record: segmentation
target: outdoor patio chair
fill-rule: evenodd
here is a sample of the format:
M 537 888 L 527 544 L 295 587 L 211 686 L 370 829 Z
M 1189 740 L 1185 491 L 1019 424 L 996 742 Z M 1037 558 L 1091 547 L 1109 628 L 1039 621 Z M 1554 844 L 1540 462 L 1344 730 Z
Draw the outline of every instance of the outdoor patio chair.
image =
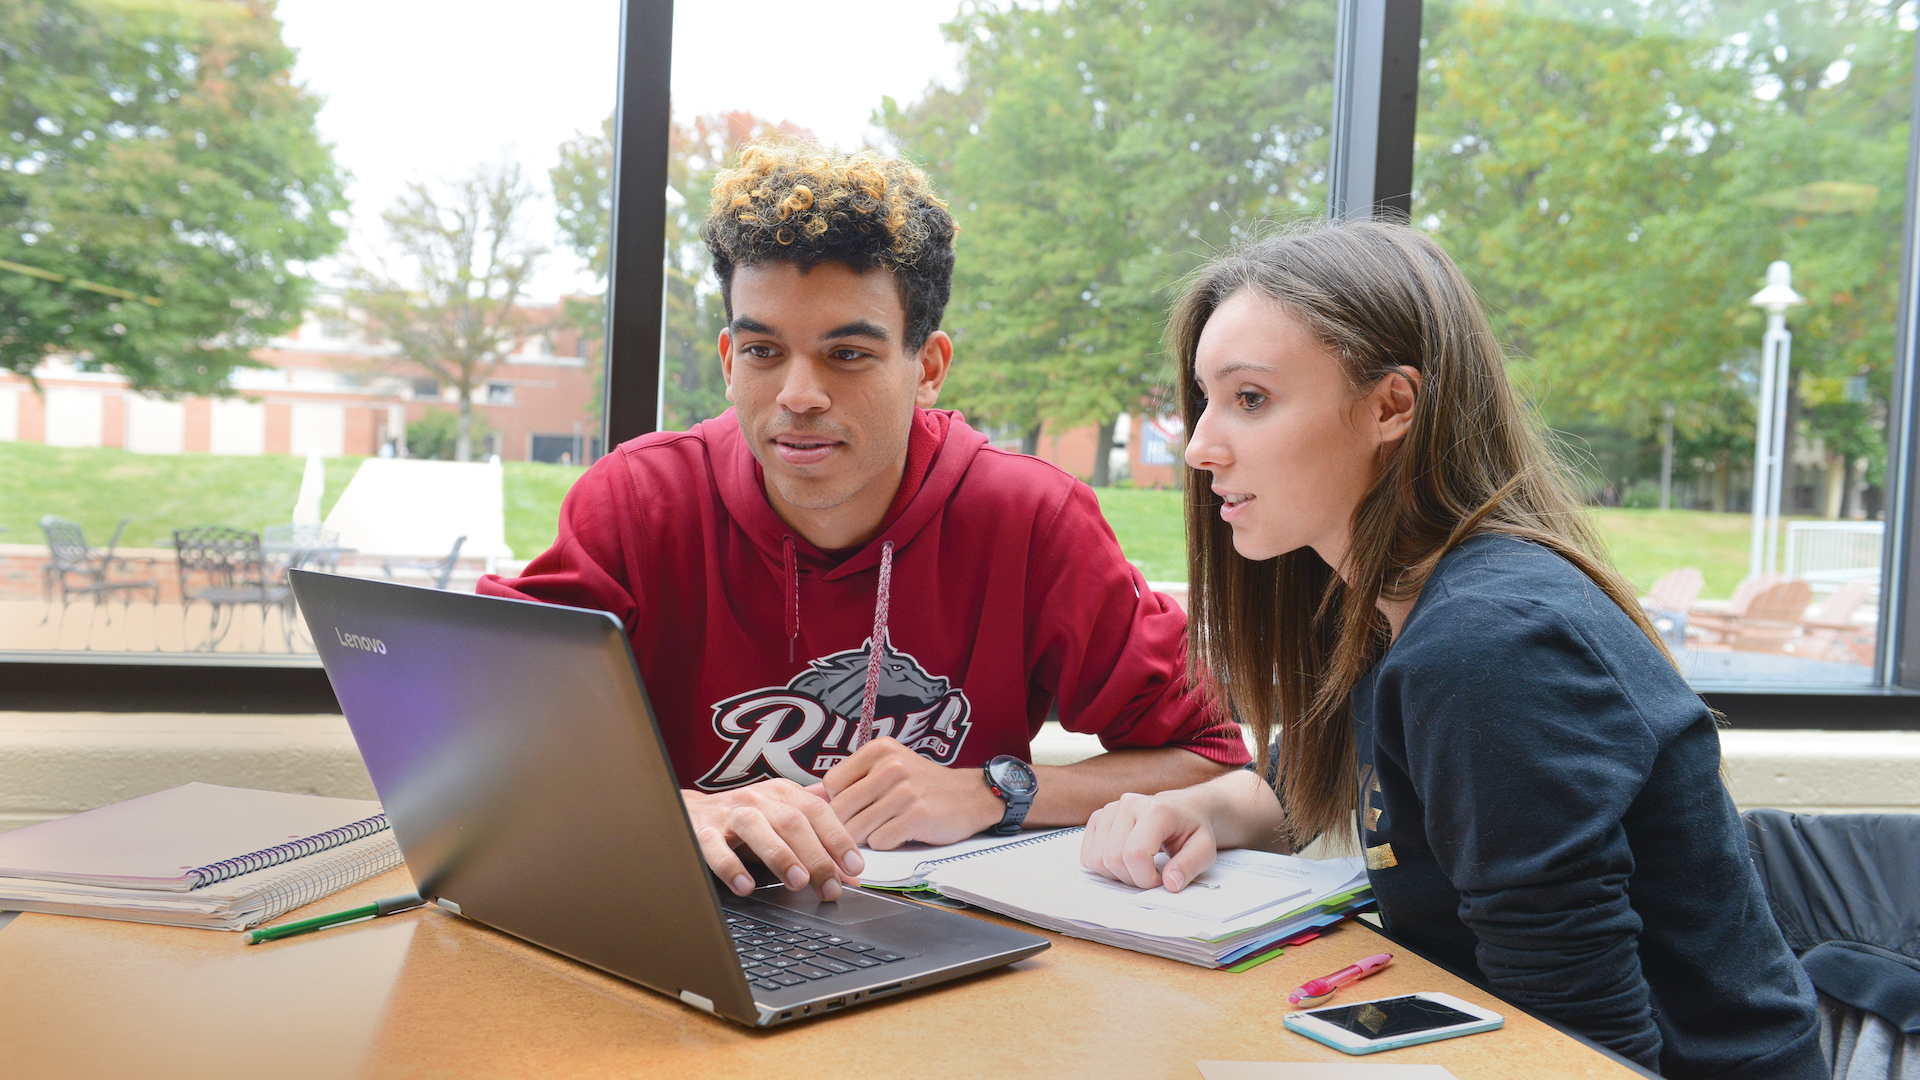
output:
M 1739 613 L 1716 617 L 1694 615 L 1690 624 L 1719 635 L 1720 643 L 1735 650 L 1753 652 L 1786 652 L 1798 635 L 1799 625 L 1812 601 L 1812 588 L 1806 581 L 1791 579 L 1773 583 L 1755 593 Z
M 62 618 L 55 638 L 62 631 L 67 608 L 75 596 L 89 596 L 101 605 L 119 594 L 124 607 L 131 594 L 145 592 L 150 602 L 158 604 L 159 583 L 153 576 L 153 559 L 131 559 L 113 554 L 130 519 L 121 519 L 105 549 L 95 549 L 86 542 L 81 524 L 48 514 L 39 521 L 51 556 L 43 571 L 43 587 L 48 607 L 41 626 L 51 621 L 55 591 L 59 594 Z M 110 608 L 106 616 L 111 624 Z
M 1725 609 L 1704 609 L 1690 606 L 1688 610 L 1688 624 L 1695 632 L 1695 636 L 1706 639 L 1703 643 L 1710 646 L 1724 645 L 1731 635 L 1731 621 L 1745 616 L 1754 599 L 1764 590 L 1788 580 L 1783 574 L 1762 574 L 1748 577 L 1739 583 Z
M 445 590 L 458 560 L 460 551 L 467 538 L 465 535 L 456 538 L 449 553 L 443 559 L 425 562 L 413 562 L 389 560 L 382 563 L 382 570 L 390 580 L 396 580 L 395 570 L 422 572 L 428 576 L 435 590 Z
M 264 640 L 267 610 L 271 608 L 280 612 L 282 636 L 288 651 L 292 651 L 293 596 L 289 587 L 268 574 L 259 533 L 224 526 L 202 526 L 173 531 L 182 602 L 183 635 L 187 610 L 196 602 L 205 602 L 212 607 L 207 638 L 196 650 L 212 652 L 231 631 L 240 609 L 251 606 L 260 607 L 262 635 Z
M 1704 575 L 1696 568 L 1688 567 L 1671 571 L 1656 581 L 1643 603 L 1655 627 L 1671 647 L 1677 648 L 1684 645 L 1689 610 L 1704 586 Z
M 266 527 L 262 533 L 263 551 L 284 561 L 284 568 L 313 569 L 331 573 L 337 570 L 341 551 L 339 533 L 314 525 L 279 524 Z
M 1842 584 L 1812 616 L 1804 618 L 1801 623 L 1802 639 L 1798 654 L 1813 658 L 1853 664 L 1871 664 L 1873 660 L 1875 630 L 1873 626 L 1857 624 L 1852 617 L 1871 597 L 1878 585 L 1874 581 L 1854 581 Z

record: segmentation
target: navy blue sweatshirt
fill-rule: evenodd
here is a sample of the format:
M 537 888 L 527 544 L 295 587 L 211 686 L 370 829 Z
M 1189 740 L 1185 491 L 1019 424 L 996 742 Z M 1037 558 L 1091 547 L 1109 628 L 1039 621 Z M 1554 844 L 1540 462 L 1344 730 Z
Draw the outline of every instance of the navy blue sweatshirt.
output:
M 1782 939 L 1746 849 L 1745 834 L 1722 780 L 1715 722 L 1702 701 L 1628 617 L 1574 565 L 1543 547 L 1504 536 L 1482 535 L 1450 552 L 1424 587 L 1398 638 L 1352 692 L 1369 874 L 1388 931 L 1519 1005 L 1565 1024 L 1612 1050 L 1674 1078 L 1826 1078 L 1813 989 Z

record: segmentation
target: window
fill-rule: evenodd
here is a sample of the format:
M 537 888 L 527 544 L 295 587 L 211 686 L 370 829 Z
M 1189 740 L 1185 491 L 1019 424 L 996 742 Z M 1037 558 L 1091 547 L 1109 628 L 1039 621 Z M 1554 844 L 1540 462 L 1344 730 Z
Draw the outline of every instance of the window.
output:
M 157 685 L 168 665 L 216 666 L 221 674 L 171 685 L 256 689 L 237 670 L 316 670 L 303 625 L 273 604 L 208 604 L 209 572 L 193 563 L 180 533 L 205 526 L 236 530 L 220 542 L 259 548 L 261 584 L 272 588 L 286 567 L 312 558 L 376 576 L 384 559 L 444 556 L 441 551 L 386 551 L 329 517 L 367 467 L 404 470 L 395 458 L 503 458 L 506 520 L 463 524 L 469 568 L 511 566 L 548 546 L 569 476 L 530 456 L 535 432 L 585 431 L 573 464 L 598 445 L 603 372 L 597 363 L 554 363 L 555 339 L 588 356 L 604 335 L 604 305 L 607 192 L 574 184 L 567 157 L 584 137 L 601 135 L 618 99 L 620 0 L 578 0 L 532 14 L 510 5 L 458 11 L 423 0 L 384 5 L 377 36 L 320 0 L 253 7 L 191 3 L 162 19 L 89 0 L 51 0 L 48 18 L 32 21 L 15 76 L 54 89 L 11 113 L 0 146 L 0 381 L 0 656 L 8 694 L 33 684 L 29 671 L 90 665 L 69 686 Z M 314 523 L 326 542 L 289 547 L 274 526 Z M 376 518 L 407 512 L 403 501 L 365 508 Z M 456 265 L 448 247 L 479 253 Z M 204 137 L 177 140 L 183 123 Z
M 1473 0 L 1425 5 L 1412 214 L 1467 269 L 1514 348 L 1513 376 L 1529 389 L 1576 471 L 1617 562 L 1641 590 L 1695 685 L 1869 686 L 1877 682 L 1895 392 L 1903 368 L 1897 349 L 1915 22 L 1913 4 L 1871 2 L 1840 7 L 1788 0 L 1733 7 L 1661 4 L 1606 6 Z M 1775 319 L 1755 296 L 1772 283 L 1782 300 Z

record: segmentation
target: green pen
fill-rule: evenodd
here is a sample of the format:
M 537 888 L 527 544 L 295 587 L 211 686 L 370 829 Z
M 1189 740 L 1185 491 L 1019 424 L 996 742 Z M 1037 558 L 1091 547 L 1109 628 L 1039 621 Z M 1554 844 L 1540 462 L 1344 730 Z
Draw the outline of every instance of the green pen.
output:
M 380 900 L 373 904 L 265 929 L 249 931 L 245 944 L 250 945 L 292 936 L 363 919 L 374 918 L 420 906 L 426 902 L 416 891 Z

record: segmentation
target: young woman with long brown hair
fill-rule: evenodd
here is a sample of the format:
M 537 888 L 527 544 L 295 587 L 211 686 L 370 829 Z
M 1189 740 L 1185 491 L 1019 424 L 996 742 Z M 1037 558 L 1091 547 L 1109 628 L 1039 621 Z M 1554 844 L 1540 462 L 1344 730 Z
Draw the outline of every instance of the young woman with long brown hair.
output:
M 1177 306 L 1169 332 L 1189 435 L 1190 645 L 1196 673 L 1269 746 L 1269 777 L 1245 771 L 1177 792 L 1123 798 L 1093 815 L 1082 848 L 1086 866 L 1140 887 L 1184 888 L 1227 846 L 1290 849 L 1359 818 L 1369 875 L 1389 932 L 1506 997 L 1670 1077 L 1825 1077 L 1813 991 L 1777 930 L 1747 854 L 1743 829 L 1721 779 L 1715 717 L 1676 671 L 1627 582 L 1615 572 L 1505 374 L 1502 352 L 1473 290 L 1438 246 L 1410 228 L 1366 222 L 1295 231 L 1248 245 L 1203 269 Z

